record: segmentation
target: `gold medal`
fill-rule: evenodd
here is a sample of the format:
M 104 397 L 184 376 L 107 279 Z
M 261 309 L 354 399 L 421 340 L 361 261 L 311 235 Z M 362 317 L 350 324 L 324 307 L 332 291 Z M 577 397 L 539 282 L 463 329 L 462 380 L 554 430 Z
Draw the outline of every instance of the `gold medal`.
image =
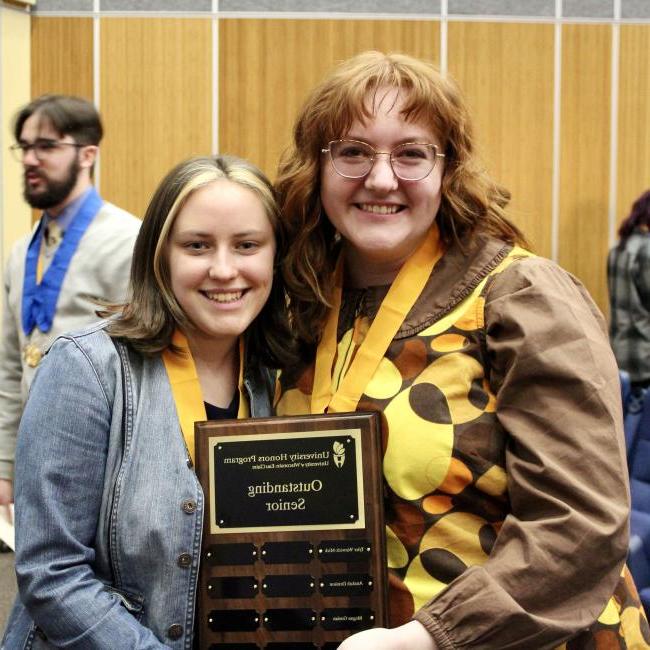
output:
M 35 368 L 40 362 L 43 356 L 42 351 L 36 346 L 30 343 L 24 346 L 23 351 L 23 357 L 28 366 Z

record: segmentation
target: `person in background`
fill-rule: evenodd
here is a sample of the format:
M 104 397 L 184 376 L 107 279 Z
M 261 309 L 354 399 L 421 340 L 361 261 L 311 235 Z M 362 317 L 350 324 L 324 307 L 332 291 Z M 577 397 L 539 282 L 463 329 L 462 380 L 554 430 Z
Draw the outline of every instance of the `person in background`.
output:
M 632 388 L 645 389 L 650 385 L 650 189 L 641 195 L 633 204 L 631 211 L 618 230 L 619 243 L 608 252 L 607 272 L 610 306 L 610 341 L 620 369 L 628 371 Z
M 390 626 L 351 634 L 340 649 L 421 650 L 461 648 L 650 648 L 650 632 L 626 564 L 629 502 L 618 376 L 602 317 L 581 283 L 550 261 L 529 253 L 523 234 L 507 219 L 508 192 L 489 178 L 477 158 L 470 117 L 457 86 L 428 63 L 404 55 L 367 52 L 347 60 L 312 91 L 296 120 L 293 142 L 281 161 L 276 187 L 293 246 L 285 260 L 285 276 L 293 292 L 292 317 L 306 362 L 282 371 L 276 409 L 279 415 L 374 410 L 382 414 Z
M 16 143 L 9 148 L 24 170 L 24 199 L 31 207 L 43 211 L 31 234 L 16 242 L 11 250 L 4 277 L 4 291 L 0 353 L 0 507 L 13 501 L 12 486 L 16 436 L 24 403 L 36 369 L 49 345 L 61 333 L 87 325 L 96 320 L 97 301 L 119 302 L 125 299 L 133 247 L 140 225 L 139 219 L 103 200 L 92 185 L 92 175 L 103 133 L 100 115 L 91 103 L 79 97 L 44 94 L 19 110 L 14 120 L 14 135 Z
M 267 367 L 292 362 L 284 287 L 275 272 L 285 247 L 272 186 L 255 166 L 230 156 L 183 161 L 163 179 L 147 209 L 135 247 L 128 302 L 106 310 L 114 316 L 84 330 L 59 337 L 44 358 L 32 386 L 20 426 L 16 458 L 16 570 L 19 593 L 5 632 L 2 649 L 71 647 L 90 650 L 192 648 L 204 507 L 203 491 L 195 474 L 194 422 L 198 420 L 270 415 L 274 375 Z

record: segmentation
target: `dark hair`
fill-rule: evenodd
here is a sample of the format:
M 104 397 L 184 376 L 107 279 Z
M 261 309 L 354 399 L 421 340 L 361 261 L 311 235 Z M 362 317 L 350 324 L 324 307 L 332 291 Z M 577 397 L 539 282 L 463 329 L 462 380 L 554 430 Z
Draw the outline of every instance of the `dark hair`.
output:
M 167 252 L 168 239 L 175 219 L 190 196 L 198 189 L 218 180 L 224 179 L 242 186 L 254 192 L 262 204 L 272 226 L 276 241 L 276 251 L 273 283 L 269 299 L 247 331 L 247 352 L 254 358 L 274 368 L 295 361 L 287 313 L 287 298 L 278 263 L 285 253 L 287 242 L 278 212 L 274 191 L 269 181 L 259 169 L 247 161 L 231 156 L 193 158 L 180 163 L 167 174 L 155 191 L 147 209 L 134 248 L 128 301 L 122 305 L 111 305 L 99 314 L 104 317 L 116 314 L 115 320 L 109 324 L 108 331 L 111 336 L 126 339 L 136 350 L 146 355 L 156 354 L 171 346 L 172 335 L 177 326 L 187 330 L 193 327 L 173 294 Z
M 103 135 L 103 129 L 99 113 L 92 103 L 80 97 L 64 95 L 52 95 L 48 94 L 38 97 L 18 111 L 14 123 L 14 136 L 17 142 L 20 138 L 25 121 L 33 115 L 37 114 L 48 121 L 61 136 L 70 135 L 78 144 L 89 145 L 99 145 Z
M 621 224 L 618 231 L 620 243 L 624 243 L 626 239 L 630 236 L 637 227 L 642 226 L 650 229 L 650 190 L 647 190 L 636 200 L 632 206 L 631 212 Z
M 425 123 L 440 140 L 445 156 L 441 203 L 436 219 L 443 242 L 460 241 L 475 231 L 491 234 L 511 243 L 526 245 L 525 236 L 506 217 L 505 207 L 511 194 L 487 175 L 476 154 L 470 117 L 460 91 L 450 78 L 442 76 L 433 65 L 406 55 L 369 51 L 357 55 L 342 63 L 310 94 L 296 120 L 292 143 L 282 157 L 276 183 L 282 217 L 286 221 L 293 244 L 284 262 L 286 282 L 292 293 L 292 321 L 300 337 L 307 342 L 317 342 L 327 310 L 337 249 L 336 233 L 322 207 L 320 199 L 320 180 L 323 148 L 328 141 L 345 136 L 353 122 L 370 120 L 378 91 L 384 87 L 395 88 L 404 100 L 403 118 Z

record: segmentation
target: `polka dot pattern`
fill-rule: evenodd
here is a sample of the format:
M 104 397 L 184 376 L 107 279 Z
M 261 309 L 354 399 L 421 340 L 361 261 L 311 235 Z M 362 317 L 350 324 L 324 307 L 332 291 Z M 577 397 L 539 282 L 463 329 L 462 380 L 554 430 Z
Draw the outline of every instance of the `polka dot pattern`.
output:
M 447 474 L 450 462 L 453 443 L 453 425 L 435 422 L 422 418 L 411 409 L 409 402 L 409 391 L 405 390 L 395 397 L 384 410 L 389 429 L 388 441 L 384 459 L 384 475 L 389 486 L 397 496 L 407 500 L 416 500 L 435 490 Z M 422 453 L 425 448 L 428 453 Z
M 413 600 L 414 611 L 420 608 L 436 594 L 445 589 L 446 583 L 434 577 L 423 565 L 421 556 L 417 556 L 409 565 L 404 580 L 404 584 L 408 589 L 412 596 Z
M 437 515 L 443 514 L 451 510 L 453 506 L 453 502 L 451 497 L 446 495 L 429 495 L 422 499 L 422 507 L 424 511 L 430 514 Z
M 367 386 L 365 391 L 367 398 L 383 400 L 394 397 L 400 390 L 402 386 L 402 377 L 398 368 L 388 359 L 384 357 L 380 362 L 378 370 Z
M 388 562 L 389 568 L 397 569 L 405 567 L 408 563 L 409 559 L 406 549 L 397 535 L 393 532 L 391 528 L 387 526 L 386 529 L 386 539 Z
M 402 624 L 467 568 L 486 563 L 509 510 L 505 456 L 507 437 L 496 416 L 496 401 L 484 369 L 489 365 L 483 347 L 483 320 L 485 279 L 454 309 L 416 335 L 393 341 L 360 400 L 359 408 L 381 411 L 383 419 L 384 459 L 383 467 L 386 486 L 387 561 L 389 570 L 391 627 Z M 624 573 L 614 598 L 608 604 L 594 627 L 562 647 L 600 650 L 649 647 L 650 633 L 632 583 Z M 309 394 L 313 380 L 311 367 L 306 381 L 281 383 L 282 392 L 277 409 L 279 415 L 309 413 Z M 362 317 L 340 340 L 333 375 L 333 389 L 344 374 L 367 330 L 368 320 Z M 498 273 L 514 259 L 514 254 L 492 273 Z M 636 644 L 625 646 L 626 639 L 636 639 Z
M 434 351 L 443 352 L 461 351 L 465 347 L 468 345 L 468 341 L 462 334 L 446 334 L 435 337 L 431 342 L 431 347 Z

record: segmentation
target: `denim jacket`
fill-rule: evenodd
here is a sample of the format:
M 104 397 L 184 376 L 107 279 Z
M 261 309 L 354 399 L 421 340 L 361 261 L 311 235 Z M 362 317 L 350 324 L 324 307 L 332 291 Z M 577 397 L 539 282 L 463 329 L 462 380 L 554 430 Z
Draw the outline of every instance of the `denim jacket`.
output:
M 42 362 L 30 393 L 20 427 L 16 459 L 16 568 L 20 597 L 16 599 L 2 642 L 2 650 L 51 648 L 116 649 L 192 648 L 204 502 L 202 490 L 193 470 L 177 418 L 169 381 L 161 357 L 146 358 L 106 335 L 104 322 L 77 333 L 60 337 Z M 249 362 L 245 382 L 253 417 L 270 414 L 271 373 Z

